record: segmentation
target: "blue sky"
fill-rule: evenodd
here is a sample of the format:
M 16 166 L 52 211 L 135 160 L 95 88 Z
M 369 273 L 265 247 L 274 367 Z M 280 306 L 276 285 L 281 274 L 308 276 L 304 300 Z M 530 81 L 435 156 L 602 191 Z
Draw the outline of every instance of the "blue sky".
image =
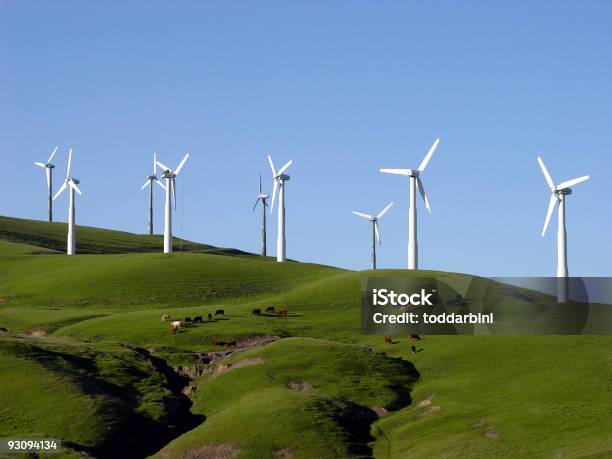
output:
M 396 204 L 381 221 L 383 243 L 378 252 L 379 267 L 406 266 L 408 180 L 379 173 L 379 167 L 416 167 L 436 137 L 442 140 L 423 177 L 433 209 L 430 216 L 419 202 L 420 266 L 426 268 L 502 276 L 555 275 L 556 258 L 555 224 L 543 240 L 540 236 L 549 194 L 535 158 L 541 153 L 557 182 L 585 174 L 593 178 L 577 187 L 568 201 L 569 264 L 571 275 L 611 275 L 612 240 L 610 207 L 612 176 L 612 71 L 612 3 L 605 1 L 484 2 L 474 1 L 153 2 L 9 1 L 0 2 L 0 159 L 5 171 L 0 186 L 0 214 L 44 219 L 46 210 L 44 172 L 32 164 L 47 158 L 53 146 L 58 145 L 57 171 L 64 169 L 68 145 L 74 148 L 74 173 L 82 182 L 83 196 L 78 199 L 77 223 L 144 233 L 146 229 L 146 193 L 138 191 L 150 169 L 154 150 L 165 164 L 176 165 L 186 151 L 192 155 L 178 180 L 179 202 L 174 234 L 206 243 L 255 251 L 259 249 L 260 212 L 251 212 L 261 169 L 268 192 L 273 184 L 265 156 L 270 153 L 278 165 L 293 159 L 287 191 L 287 251 L 290 258 L 359 269 L 369 264 L 370 226 L 350 211 L 378 212 L 392 199 Z M 163 193 L 156 191 L 156 231 L 162 231 Z M 66 221 L 67 198 L 56 201 L 56 218 Z M 274 254 L 276 233 L 275 216 L 269 231 L 269 250 Z

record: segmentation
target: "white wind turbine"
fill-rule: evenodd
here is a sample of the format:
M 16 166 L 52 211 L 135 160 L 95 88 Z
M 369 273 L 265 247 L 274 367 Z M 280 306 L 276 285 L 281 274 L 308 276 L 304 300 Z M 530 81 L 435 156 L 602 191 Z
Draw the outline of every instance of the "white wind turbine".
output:
M 53 199 L 52 196 L 52 171 L 55 167 L 51 162 L 59 147 L 55 147 L 49 158 L 46 163 L 38 162 L 34 162 L 35 165 L 45 169 L 48 189 L 48 221 L 51 222 L 53 221 L 52 210 L 52 203 Z
M 546 181 L 552 192 L 542 233 L 542 237 L 544 236 L 555 208 L 558 207 L 557 251 L 557 277 L 564 279 L 569 277 L 567 259 L 567 240 L 565 212 L 565 206 L 566 196 L 570 195 L 572 191 L 570 187 L 590 179 L 588 175 L 563 182 L 558 185 L 555 185 L 541 157 L 538 157 L 538 162 L 542 171 Z M 560 284 L 558 284 L 558 303 L 564 303 L 567 301 L 569 294 L 567 282 L 565 280 Z
M 380 172 L 409 176 L 410 195 L 409 214 L 408 249 L 408 269 L 418 269 L 418 254 L 417 231 L 416 189 L 417 187 L 428 211 L 431 213 L 430 205 L 421 179 L 420 175 L 425 169 L 428 163 L 436 149 L 439 143 L 439 139 L 436 139 L 434 143 L 417 169 L 380 169 Z
M 172 206 L 171 201 L 174 200 L 174 207 L 176 210 L 176 192 L 175 179 L 181 170 L 190 154 L 186 154 L 174 171 L 160 162 L 156 162 L 159 167 L 164 171 L 162 175 L 166 182 L 165 187 L 166 194 L 165 207 L 164 245 L 164 253 L 171 253 L 173 248 L 172 245 Z
M 356 215 L 367 219 L 372 222 L 372 241 L 371 264 L 371 269 L 376 270 L 376 241 L 377 239 L 380 245 L 381 242 L 379 225 L 378 223 L 379 219 L 392 207 L 394 203 L 390 202 L 378 215 L 374 216 L 356 211 L 351 212 Z
M 80 195 L 82 194 L 77 185 L 81 182 L 70 175 L 71 165 L 72 150 L 70 147 L 69 153 L 66 177 L 63 184 L 53 198 L 53 200 L 57 199 L 63 191 L 69 188 L 69 201 L 68 224 L 67 247 L 67 255 L 73 255 L 76 251 L 76 240 L 75 217 L 75 191 Z
M 290 180 L 290 176 L 284 173 L 292 163 L 292 159 L 288 162 L 277 171 L 275 169 L 271 156 L 268 154 L 268 158 L 271 168 L 274 182 L 273 189 L 272 201 L 270 209 L 271 214 L 273 211 L 277 188 L 279 188 L 278 221 L 277 244 L 277 262 L 284 262 L 286 258 L 285 219 L 285 205 L 284 198 L 285 194 L 284 190 L 286 181 Z
M 154 153 L 153 164 L 153 173 L 147 177 L 145 182 L 141 189 L 142 190 L 149 186 L 149 201 L 148 224 L 148 231 L 150 235 L 153 235 L 153 183 L 155 183 L 165 190 L 166 188 L 158 179 L 156 175 L 157 161 L 156 157 L 156 153 Z
M 261 200 L 262 206 L 262 230 L 261 253 L 262 256 L 266 256 L 267 252 L 266 227 L 266 207 L 268 207 L 267 200 L 270 196 L 262 192 L 262 187 L 261 174 L 260 172 L 259 181 L 259 193 L 256 199 L 255 203 L 253 207 L 253 212 L 258 204 Z

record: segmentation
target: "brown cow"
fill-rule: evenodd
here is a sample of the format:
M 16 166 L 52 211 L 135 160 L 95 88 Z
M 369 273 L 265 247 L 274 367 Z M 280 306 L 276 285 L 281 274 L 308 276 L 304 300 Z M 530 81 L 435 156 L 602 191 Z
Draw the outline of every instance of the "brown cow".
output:
M 169 314 L 163 314 L 161 317 L 161 323 L 171 321 L 171 318 Z
M 180 328 L 180 326 L 174 325 L 172 325 L 170 330 L 170 334 L 175 334 L 179 332 Z
M 387 344 L 393 344 L 393 342 L 392 337 L 388 336 L 385 336 L 384 339 L 384 343 Z
M 417 334 L 410 334 L 410 340 L 413 341 L 417 341 L 421 339 L 419 335 Z
M 278 315 L 281 317 L 285 317 L 287 316 L 287 312 L 286 309 L 282 308 L 280 310 L 279 308 Z
M 212 336 L 211 339 L 211 345 L 216 346 L 217 344 L 217 336 Z

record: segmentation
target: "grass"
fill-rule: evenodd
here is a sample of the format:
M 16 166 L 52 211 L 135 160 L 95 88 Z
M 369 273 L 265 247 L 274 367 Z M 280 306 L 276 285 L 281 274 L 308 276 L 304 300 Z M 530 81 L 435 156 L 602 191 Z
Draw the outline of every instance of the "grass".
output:
M 240 458 L 281 457 L 289 451 L 295 457 L 361 457 L 371 455 L 382 458 L 425 457 L 604 457 L 612 455 L 612 388 L 612 336 L 427 336 L 417 346 L 423 350 L 412 356 L 407 338 L 395 336 L 396 345 L 383 345 L 381 337 L 360 335 L 360 284 L 369 276 L 426 276 L 439 278 L 478 305 L 484 296 L 481 279 L 461 274 L 407 270 L 351 272 L 320 265 L 296 263 L 277 264 L 261 257 L 205 249 L 169 255 L 137 252 L 159 251 L 158 243 L 147 246 L 146 237 L 93 229 L 88 243 L 84 227 L 79 240 L 97 254 L 66 257 L 54 251 L 64 236 L 61 226 L 54 240 L 47 223 L 0 218 L 0 244 L 0 325 L 11 333 L 0 334 L 0 435 L 56 435 L 78 448 L 106 457 L 121 428 L 138 440 L 143 425 L 161 439 L 147 451 L 135 451 L 132 458 L 157 453 L 158 457 L 178 457 L 203 447 L 202 454 L 234 448 Z M 191 414 L 186 410 L 178 381 L 166 365 L 193 364 L 201 352 L 225 349 L 211 344 L 212 335 L 224 341 L 255 335 L 281 336 L 283 340 L 224 359 L 223 365 L 249 358 L 263 362 L 234 369 L 210 379 L 205 376 L 191 398 Z M 168 312 L 175 318 L 208 314 L 218 308 L 225 309 L 226 316 L 185 328 L 182 333 L 171 336 L 159 316 Z M 529 310 L 534 293 L 506 286 L 495 289 L 500 307 Z M 253 315 L 251 310 L 271 305 L 288 308 L 289 316 Z M 311 391 L 290 390 L 290 382 L 312 384 Z M 372 416 L 374 406 L 390 411 L 380 420 Z M 32 338 L 26 333 L 46 331 L 46 338 Z M 431 398 L 430 404 L 417 408 L 416 403 Z M 140 348 L 155 350 L 153 356 Z

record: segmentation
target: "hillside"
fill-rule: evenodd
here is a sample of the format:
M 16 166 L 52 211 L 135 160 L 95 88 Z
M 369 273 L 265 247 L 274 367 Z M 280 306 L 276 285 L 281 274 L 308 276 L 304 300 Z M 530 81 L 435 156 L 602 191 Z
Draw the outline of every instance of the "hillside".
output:
M 478 301 L 473 276 L 455 273 L 395 270 L 352 272 L 315 264 L 293 263 L 278 264 L 256 256 L 236 256 L 196 250 L 188 253 L 130 253 L 137 244 L 116 242 L 112 254 L 64 256 L 35 244 L 25 245 L 14 240 L 28 240 L 36 225 L 29 226 L 25 234 L 0 243 L 0 326 L 9 330 L 0 334 L 0 398 L 7 401 L 0 410 L 0 437 L 54 435 L 65 439 L 71 449 L 111 458 L 120 435 L 131 436 L 132 457 L 187 458 L 217 456 L 243 458 L 375 457 L 380 458 L 428 457 L 605 457 L 612 454 L 612 420 L 608 414 L 612 409 L 612 336 L 425 336 L 412 356 L 407 337 L 395 336 L 393 345 L 384 345 L 381 337 L 360 335 L 360 284 L 368 276 L 437 276 L 473 301 Z M 174 318 L 203 316 L 203 323 L 184 327 L 181 333 L 169 335 L 167 323 L 159 323 L 162 313 Z M 505 285 L 497 294 L 506 306 L 535 293 Z M 287 317 L 271 314 L 252 315 L 253 308 L 286 307 Z M 154 442 L 137 443 L 144 431 L 156 432 Z M 93 238 L 92 246 L 105 247 L 109 242 Z M 180 366 L 191 377 L 185 378 L 174 371 Z M 219 308 L 226 314 L 206 320 Z M 75 406 L 82 406 L 82 416 L 74 417 Z M 114 232 L 91 230 L 100 237 Z M 228 345 L 236 340 L 238 351 Z
M 141 235 L 125 232 L 77 225 L 77 252 L 81 254 L 105 254 L 161 252 L 163 247 L 163 235 Z M 0 216 L 0 239 L 11 242 L 40 247 L 60 252 L 65 252 L 66 248 L 67 223 L 41 221 Z M 173 237 L 173 250 L 179 251 L 201 251 L 209 253 L 234 254 L 247 254 L 234 249 L 225 249 L 179 239 Z

